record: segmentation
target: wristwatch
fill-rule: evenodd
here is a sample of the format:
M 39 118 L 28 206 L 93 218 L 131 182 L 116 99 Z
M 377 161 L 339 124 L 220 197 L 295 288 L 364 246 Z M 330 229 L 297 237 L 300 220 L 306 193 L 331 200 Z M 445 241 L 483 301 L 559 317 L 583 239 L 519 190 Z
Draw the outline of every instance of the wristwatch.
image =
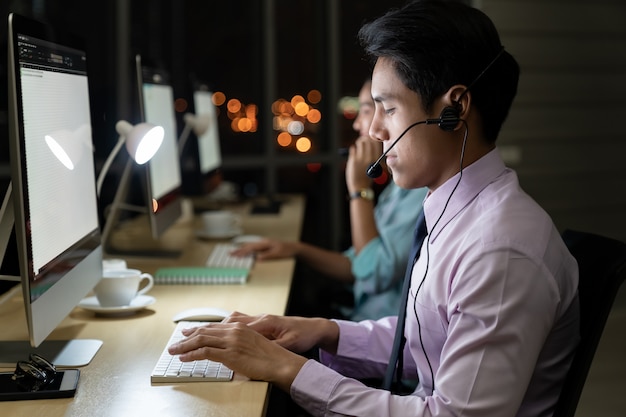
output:
M 357 199 L 359 198 L 370 201 L 373 201 L 375 196 L 374 192 L 372 189 L 368 188 L 369 189 L 364 189 L 358 190 L 350 195 L 350 199 Z

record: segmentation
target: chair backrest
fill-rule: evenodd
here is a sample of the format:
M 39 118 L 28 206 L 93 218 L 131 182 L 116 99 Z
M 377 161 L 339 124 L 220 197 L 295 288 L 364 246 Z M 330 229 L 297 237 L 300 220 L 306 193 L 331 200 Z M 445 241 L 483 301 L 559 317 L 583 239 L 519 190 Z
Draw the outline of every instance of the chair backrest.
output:
M 573 417 L 575 413 L 590 367 L 615 298 L 621 285 L 626 277 L 626 244 L 620 241 L 590 233 L 567 230 L 561 235 L 569 249 L 578 262 L 579 268 L 580 327 L 581 335 L 581 340 L 570 368 L 554 413 L 553 417 Z

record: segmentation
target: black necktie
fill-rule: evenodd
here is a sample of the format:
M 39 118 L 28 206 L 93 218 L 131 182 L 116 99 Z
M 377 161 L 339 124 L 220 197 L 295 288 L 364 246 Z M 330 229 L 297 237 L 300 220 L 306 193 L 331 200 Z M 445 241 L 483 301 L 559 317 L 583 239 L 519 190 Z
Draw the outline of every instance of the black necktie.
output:
M 406 340 L 404 332 L 408 295 L 411 282 L 412 269 L 419 256 L 420 250 L 423 242 L 427 234 L 426 222 L 425 221 L 423 210 L 418 218 L 413 245 L 408 262 L 403 285 L 398 316 L 395 336 L 390 358 L 383 382 L 382 389 L 391 390 L 395 372 L 397 368 L 397 379 L 396 383 L 400 383 L 402 371 L 402 354 Z

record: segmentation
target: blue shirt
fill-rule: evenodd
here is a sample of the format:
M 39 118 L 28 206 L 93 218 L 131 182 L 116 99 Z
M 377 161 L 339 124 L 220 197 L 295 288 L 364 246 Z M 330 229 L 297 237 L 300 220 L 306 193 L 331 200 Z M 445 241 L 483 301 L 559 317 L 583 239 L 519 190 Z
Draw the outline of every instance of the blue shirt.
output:
M 412 244 L 414 228 L 427 192 L 427 188 L 408 190 L 398 187 L 392 180 L 380 194 L 374 213 L 379 236 L 373 239 L 356 255 L 353 247 L 343 253 L 350 258 L 352 265 L 352 272 L 355 279 L 352 289 L 354 296 L 354 307 L 351 311 L 343 310 L 344 314 L 353 320 L 376 319 L 386 316 L 397 314 L 401 290 L 409 253 Z
M 495 150 L 464 169 L 458 188 L 452 191 L 459 180 L 458 174 L 433 192 L 423 204 L 429 236 L 422 247 L 420 257 L 413 268 L 406 320 L 403 378 L 420 380 L 412 395 L 396 396 L 387 391 L 370 388 L 351 378 L 383 377 L 390 354 L 397 317 L 388 317 L 375 321 L 337 321 L 340 332 L 336 355 L 321 351 L 320 362 L 309 360 L 299 372 L 291 387 L 291 396 L 314 416 L 359 415 L 386 416 L 547 417 L 552 415 L 579 337 L 578 268 L 550 218 L 520 187 L 516 173 L 506 167 Z

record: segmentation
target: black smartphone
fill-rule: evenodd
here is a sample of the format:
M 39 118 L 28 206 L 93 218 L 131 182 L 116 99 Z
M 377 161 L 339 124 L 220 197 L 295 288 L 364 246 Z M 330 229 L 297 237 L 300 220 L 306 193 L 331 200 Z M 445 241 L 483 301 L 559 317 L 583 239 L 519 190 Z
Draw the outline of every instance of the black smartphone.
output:
M 80 374 L 79 369 L 66 369 L 61 371 L 57 371 L 55 378 L 51 383 L 46 386 L 41 388 L 37 391 L 25 391 L 16 384 L 12 379 L 13 372 L 6 372 L 0 373 L 0 401 L 29 400 L 38 399 L 66 398 L 75 396 Z

